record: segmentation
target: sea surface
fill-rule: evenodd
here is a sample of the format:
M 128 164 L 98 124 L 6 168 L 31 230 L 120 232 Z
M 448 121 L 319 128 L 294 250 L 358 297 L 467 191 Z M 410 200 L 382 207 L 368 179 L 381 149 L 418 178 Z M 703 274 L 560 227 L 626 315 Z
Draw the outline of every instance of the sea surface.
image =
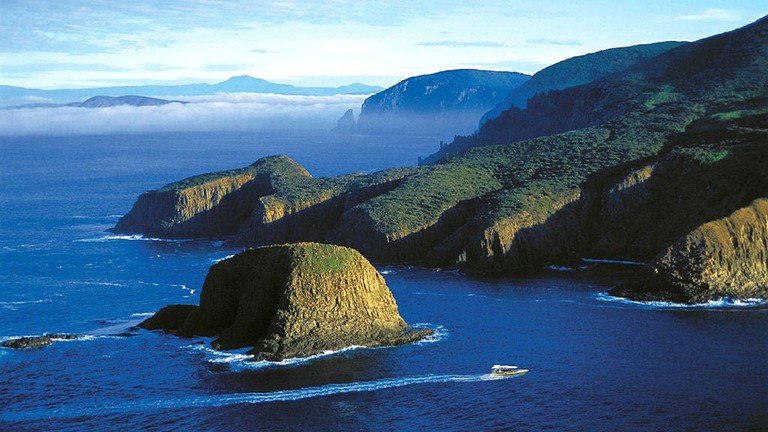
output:
M 250 361 L 244 351 L 222 352 L 210 350 L 207 338 L 180 339 L 163 333 L 128 330 L 167 303 L 197 303 L 206 272 L 213 263 L 238 252 L 217 241 L 172 241 L 107 233 L 142 192 L 191 175 L 248 165 L 261 156 L 285 153 L 319 176 L 415 164 L 415 159 L 437 150 L 437 140 L 426 137 L 409 140 L 366 136 L 337 137 L 323 132 L 270 131 L 250 134 L 198 133 L 108 136 L 0 138 L 0 340 L 49 332 L 76 333 L 87 337 L 27 350 L 0 349 L 0 431 L 244 430 L 293 431 L 768 431 L 768 306 L 763 302 L 720 301 L 691 307 L 625 302 L 604 293 L 636 265 L 612 265 L 590 260 L 578 269 L 551 267 L 528 277 L 478 278 L 451 271 L 399 266 L 379 266 L 407 322 L 436 329 L 436 336 L 417 344 L 395 348 L 353 348 L 312 358 L 274 363 Z M 531 370 L 525 376 L 491 380 L 488 372 L 493 364 L 512 364 Z

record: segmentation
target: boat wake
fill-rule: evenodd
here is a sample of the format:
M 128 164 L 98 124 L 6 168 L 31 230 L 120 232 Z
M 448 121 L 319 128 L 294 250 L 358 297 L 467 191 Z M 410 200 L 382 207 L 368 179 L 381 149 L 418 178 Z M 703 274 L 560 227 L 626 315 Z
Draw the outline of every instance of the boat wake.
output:
M 0 421 L 22 421 L 90 416 L 101 416 L 131 412 L 209 407 L 218 407 L 242 404 L 258 404 L 276 402 L 296 401 L 305 399 L 344 394 L 369 392 L 415 385 L 449 383 L 473 383 L 500 379 L 489 375 L 425 375 L 402 378 L 394 378 L 346 383 L 333 383 L 320 386 L 270 392 L 239 393 L 145 400 L 129 401 L 121 403 L 103 405 L 96 402 L 92 405 L 72 407 L 62 406 L 47 411 L 3 412 L 0 416 Z

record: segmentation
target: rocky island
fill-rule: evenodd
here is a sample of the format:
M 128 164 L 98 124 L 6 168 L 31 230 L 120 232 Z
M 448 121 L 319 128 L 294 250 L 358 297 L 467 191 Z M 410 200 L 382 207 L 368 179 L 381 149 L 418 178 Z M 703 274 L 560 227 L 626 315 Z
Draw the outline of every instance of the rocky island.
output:
M 428 329 L 412 330 L 400 316 L 396 303 L 383 278 L 362 255 L 350 248 L 312 243 L 301 243 L 249 249 L 210 268 L 202 289 L 200 305 L 169 305 L 140 324 L 141 328 L 174 331 L 183 336 L 201 335 L 215 337 L 212 346 L 217 349 L 232 349 L 253 346 L 252 352 L 257 358 L 272 360 L 307 356 L 356 345 L 369 346 L 384 346 L 401 345 L 419 340 L 432 333 Z

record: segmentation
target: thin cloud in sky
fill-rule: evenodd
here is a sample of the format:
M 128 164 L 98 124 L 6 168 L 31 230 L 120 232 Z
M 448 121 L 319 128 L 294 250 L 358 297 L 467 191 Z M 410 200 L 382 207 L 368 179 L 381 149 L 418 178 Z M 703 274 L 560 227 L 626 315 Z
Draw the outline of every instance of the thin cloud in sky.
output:
M 252 64 L 209 64 L 201 67 L 201 70 L 212 72 L 224 72 L 235 71 L 246 70 L 252 67 Z
M 442 41 L 428 41 L 416 43 L 417 46 L 438 47 L 449 47 L 464 48 L 471 47 L 494 48 L 499 48 L 507 46 L 503 43 L 490 41 L 464 41 L 444 40 Z
M 582 46 L 581 42 L 574 40 L 563 40 L 543 38 L 536 39 L 529 39 L 524 42 L 532 45 L 544 45 L 567 46 Z
M 467 2 L 463 0 L 237 0 L 167 0 L 160 2 L 145 0 L 118 2 L 111 0 L 0 0 L 0 77 L 6 85 L 37 88 L 85 87 L 98 86 L 108 82 L 177 81 L 197 82 L 224 79 L 222 72 L 231 70 L 274 81 L 293 78 L 327 76 L 340 85 L 344 76 L 394 77 L 365 83 L 386 86 L 410 76 L 456 68 L 465 63 L 480 64 L 513 58 L 549 63 L 609 47 L 667 40 L 693 40 L 737 27 L 765 14 L 765 0 L 734 0 L 728 7 L 720 0 L 700 0 L 692 6 L 673 5 L 667 0 L 648 0 L 641 5 L 622 2 L 574 2 L 570 0 L 502 1 Z M 110 65 L 121 70 L 88 65 Z M 51 64 L 47 70 L 33 64 Z
M 679 16 L 675 18 L 682 21 L 739 21 L 745 19 L 744 14 L 739 11 L 722 9 L 707 9 L 697 14 Z
M 7 65 L 2 67 L 2 72 L 6 73 L 27 72 L 71 71 L 88 71 L 111 72 L 125 72 L 133 70 L 131 69 L 122 67 L 118 67 L 106 64 L 88 63 L 77 63 L 63 62 L 61 63 L 32 63 L 16 65 Z

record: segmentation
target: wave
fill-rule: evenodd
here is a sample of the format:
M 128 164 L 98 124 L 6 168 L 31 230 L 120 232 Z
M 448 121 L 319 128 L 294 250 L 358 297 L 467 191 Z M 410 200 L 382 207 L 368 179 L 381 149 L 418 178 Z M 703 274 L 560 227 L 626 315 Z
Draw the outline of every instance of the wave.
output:
M 218 351 L 203 345 L 189 345 L 187 348 L 204 353 L 209 363 L 220 364 L 227 364 L 234 371 L 263 369 L 264 368 L 294 366 L 308 363 L 321 358 L 332 356 L 367 347 L 359 346 L 351 346 L 337 350 L 328 350 L 318 354 L 311 356 L 299 358 L 289 358 L 278 361 L 254 360 L 254 355 L 244 352 L 249 349 L 230 351 Z
M 18 301 L 0 301 L 0 306 L 12 306 L 30 304 L 36 304 L 50 302 L 53 300 L 47 299 L 40 299 L 40 300 Z
M 53 301 L 50 299 L 42 299 L 38 300 L 18 301 L 0 301 L 0 308 L 9 311 L 14 311 L 18 310 L 21 306 L 37 304 L 49 303 Z
M 615 264 L 626 265 L 641 266 L 647 266 L 649 263 L 635 261 L 625 260 L 602 259 L 588 258 L 581 258 L 581 261 L 588 263 L 592 263 Z
M 446 339 L 449 335 L 448 331 L 444 326 L 440 325 L 435 325 L 428 323 L 418 323 L 411 325 L 415 330 L 426 328 L 433 330 L 433 334 L 426 337 L 414 343 L 415 345 L 430 344 L 440 342 Z
M 0 414 L 0 421 L 17 421 L 109 415 L 120 413 L 139 412 L 155 410 L 220 407 L 243 404 L 256 404 L 293 401 L 343 394 L 372 392 L 387 389 L 426 384 L 457 383 L 476 383 L 492 381 L 506 378 L 496 378 L 484 373 L 483 375 L 428 375 L 399 378 L 388 378 L 377 380 L 346 383 L 333 383 L 320 386 L 269 392 L 236 393 L 147 400 L 129 401 L 106 405 L 95 403 L 90 406 L 63 406 L 43 411 L 10 412 L 6 410 Z
M 189 295 L 184 297 L 189 297 L 195 294 L 196 290 L 197 289 L 191 288 L 184 284 L 170 284 L 171 287 L 176 287 L 180 288 L 185 291 L 187 291 Z
M 246 348 L 241 350 L 225 351 L 216 350 L 202 344 L 197 344 L 193 345 L 188 345 L 186 348 L 203 353 L 207 358 L 207 362 L 217 364 L 226 364 L 234 371 L 261 369 L 265 368 L 293 366 L 309 363 L 318 359 L 341 354 L 362 349 L 386 349 L 392 347 L 369 347 L 358 345 L 353 345 L 337 350 L 327 350 L 321 353 L 306 357 L 285 359 L 278 361 L 254 360 L 254 355 L 246 353 L 251 348 Z M 433 334 L 413 343 L 413 345 L 429 344 L 439 342 L 445 339 L 449 332 L 442 326 L 437 326 L 427 323 L 418 323 L 411 326 L 415 329 L 426 328 L 433 330 Z
M 221 258 L 213 258 L 208 261 L 214 264 L 215 264 L 220 262 L 231 258 L 235 256 L 235 254 L 231 254 Z
M 76 334 L 76 338 L 69 339 L 65 338 L 52 338 L 53 343 L 75 342 L 88 341 L 92 341 L 98 339 L 104 338 L 105 336 L 92 335 L 86 334 Z M 50 335 L 48 332 L 43 334 L 29 335 L 22 335 L 0 336 L 0 343 L 12 340 L 23 338 L 35 338 L 42 337 Z
M 106 235 L 96 238 L 91 238 L 74 240 L 75 242 L 96 243 L 124 240 L 129 241 L 146 241 L 169 242 L 175 243 L 188 242 L 193 241 L 190 239 L 167 239 L 151 237 L 145 237 L 139 234 L 134 234 L 132 235 Z
M 768 299 L 753 298 L 749 299 L 734 299 L 725 297 L 715 300 L 711 300 L 704 303 L 687 304 L 662 301 L 639 301 L 610 295 L 606 292 L 601 292 L 594 296 L 597 300 L 644 308 L 668 310 L 672 309 L 676 310 L 681 309 L 719 309 L 748 308 L 768 305 Z

